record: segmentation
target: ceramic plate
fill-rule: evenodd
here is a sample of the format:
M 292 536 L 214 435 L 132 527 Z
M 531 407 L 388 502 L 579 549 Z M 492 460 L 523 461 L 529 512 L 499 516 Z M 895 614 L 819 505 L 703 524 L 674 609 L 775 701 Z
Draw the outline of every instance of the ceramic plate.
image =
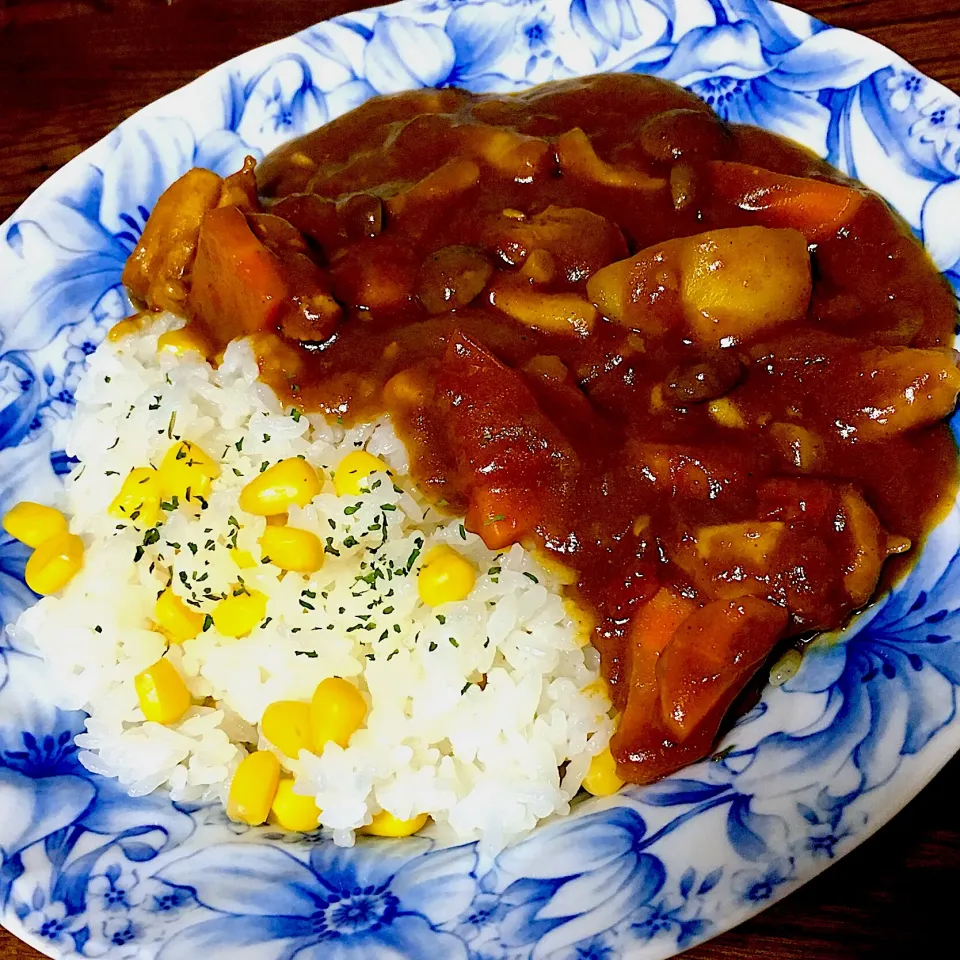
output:
M 665 957 L 729 928 L 802 884 L 877 829 L 918 791 L 960 746 L 955 707 L 960 675 L 960 515 L 955 508 L 932 535 L 910 577 L 861 616 L 845 636 L 823 638 L 810 649 L 796 678 L 774 690 L 733 729 L 715 756 L 653 786 L 581 803 L 569 817 L 548 823 L 488 863 L 470 845 L 448 848 L 428 837 L 393 842 L 362 838 L 353 849 L 338 849 L 324 835 L 296 836 L 230 824 L 217 808 L 177 805 L 160 795 L 134 799 L 79 766 L 73 741 L 85 716 L 56 709 L 45 695 L 43 666 L 29 651 L 4 645 L 0 656 L 0 912 L 10 930 L 51 956 L 228 960 L 468 960 L 651 960 Z M 637 71 L 673 80 L 691 89 L 731 121 L 754 123 L 795 138 L 888 197 L 956 285 L 960 276 L 960 100 L 872 41 L 763 0 L 430 0 L 408 1 L 335 19 L 231 61 L 137 114 L 55 175 L 0 230 L 0 512 L 23 498 L 51 498 L 70 465 L 60 439 L 88 353 L 130 308 L 120 282 L 121 269 L 162 189 L 194 164 L 224 173 L 373 96 L 425 85 L 461 85 L 474 90 L 517 90 L 542 81 L 598 71 Z M 0 617 L 8 624 L 33 597 L 22 582 L 26 547 L 0 538 Z

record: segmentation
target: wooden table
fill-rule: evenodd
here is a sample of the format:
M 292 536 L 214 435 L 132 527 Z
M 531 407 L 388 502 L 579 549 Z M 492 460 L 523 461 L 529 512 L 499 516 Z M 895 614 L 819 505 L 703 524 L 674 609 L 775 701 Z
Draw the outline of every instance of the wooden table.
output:
M 0 223 L 47 176 L 144 105 L 218 63 L 256 45 L 285 36 L 323 18 L 366 4 L 352 0 L 49 0 L 0 0 Z M 960 762 L 958 758 L 891 824 L 824 875 L 742 927 L 688 953 L 691 960 L 733 960 L 740 957 L 791 960 L 863 960 L 867 958 L 940 956 L 941 944 L 952 931 L 960 867 Z M 835 25 L 857 30 L 893 48 L 926 73 L 960 92 L 960 7 L 951 0 L 800 0 L 795 4 Z M 40 955 L 0 929 L 0 958 L 36 958 Z

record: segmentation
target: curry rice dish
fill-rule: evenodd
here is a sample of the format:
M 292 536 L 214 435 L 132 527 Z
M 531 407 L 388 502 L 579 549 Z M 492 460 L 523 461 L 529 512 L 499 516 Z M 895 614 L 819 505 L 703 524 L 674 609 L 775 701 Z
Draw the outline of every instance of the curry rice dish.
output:
M 598 796 L 665 776 L 709 754 L 725 722 L 758 692 L 759 669 L 787 649 L 789 666 L 812 634 L 840 627 L 907 563 L 956 490 L 956 451 L 947 425 L 960 385 L 954 350 L 955 298 L 914 237 L 882 199 L 789 141 L 754 128 L 726 124 L 689 92 L 640 75 L 596 75 L 502 96 L 428 89 L 374 99 L 226 178 L 192 169 L 161 195 L 123 275 L 140 312 L 114 328 L 89 362 L 67 448 L 80 459 L 58 508 L 22 503 L 3 519 L 7 531 L 35 548 L 25 576 L 42 599 L 13 628 L 42 649 L 61 705 L 89 711 L 82 762 L 141 794 L 164 786 L 178 799 L 223 799 L 232 818 L 304 831 L 326 826 L 340 844 L 360 832 L 403 837 L 434 821 L 494 849 L 568 805 L 581 787 Z

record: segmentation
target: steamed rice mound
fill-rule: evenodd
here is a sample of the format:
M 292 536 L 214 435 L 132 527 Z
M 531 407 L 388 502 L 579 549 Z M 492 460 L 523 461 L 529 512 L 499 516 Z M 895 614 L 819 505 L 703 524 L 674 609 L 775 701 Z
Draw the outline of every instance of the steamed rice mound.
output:
M 314 796 L 335 842 L 346 844 L 381 808 L 404 820 L 425 811 L 461 839 L 480 838 L 494 850 L 553 813 L 566 813 L 593 756 L 606 746 L 613 729 L 610 705 L 598 680 L 598 658 L 563 601 L 559 582 L 519 545 L 495 554 L 456 520 L 432 510 L 409 480 L 406 453 L 386 420 L 348 430 L 284 407 L 258 377 L 257 363 L 246 341 L 231 343 L 218 370 L 194 355 L 157 354 L 157 336 L 183 322 L 165 315 L 147 329 L 101 345 L 91 358 L 63 444 L 80 462 L 66 483 L 64 509 L 87 548 L 83 569 L 59 596 L 45 598 L 23 614 L 13 630 L 20 641 L 32 641 L 46 659 L 57 704 L 89 712 L 87 732 L 77 737 L 81 761 L 90 771 L 118 778 L 132 796 L 166 788 L 179 801 L 225 800 L 233 771 L 249 750 L 273 749 L 256 727 L 267 704 L 279 700 L 308 700 L 319 682 L 333 675 L 348 678 L 360 688 L 370 708 L 365 723 L 344 749 L 330 742 L 320 756 L 306 751 L 280 760 L 296 778 L 296 791 Z M 266 521 L 239 509 L 239 492 L 265 466 L 296 455 L 305 457 L 325 479 L 324 489 L 306 508 L 291 508 L 288 524 L 312 531 L 326 544 L 325 564 L 316 574 L 285 573 L 262 558 L 258 542 Z M 220 462 L 221 473 L 203 509 L 195 500 L 164 512 L 154 533 L 117 520 L 106 511 L 131 468 L 159 463 L 176 439 L 190 440 Z M 205 614 L 239 583 L 268 597 L 264 622 L 242 639 L 223 637 L 211 624 L 193 640 L 168 644 L 151 619 L 158 594 L 168 585 Z M 431 608 L 420 601 L 416 579 L 423 556 L 439 543 L 451 545 L 478 567 L 477 584 L 466 600 Z M 183 676 L 196 704 L 171 727 L 145 721 L 134 688 L 134 675 L 165 655 Z M 362 447 L 388 463 L 392 473 L 374 474 L 362 496 L 337 497 L 331 472 L 348 452 Z M 240 569 L 237 550 L 250 552 L 254 565 Z

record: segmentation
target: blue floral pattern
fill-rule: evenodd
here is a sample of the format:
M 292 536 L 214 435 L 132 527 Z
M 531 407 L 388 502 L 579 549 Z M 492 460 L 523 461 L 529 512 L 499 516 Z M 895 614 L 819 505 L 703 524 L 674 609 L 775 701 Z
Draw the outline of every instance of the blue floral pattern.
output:
M 300 837 L 231 824 L 216 807 L 177 805 L 162 795 L 135 799 L 80 766 L 73 740 L 85 717 L 50 705 L 37 658 L 4 638 L 0 652 L 0 911 L 4 924 L 53 956 L 170 959 L 199 955 L 257 960 L 441 957 L 472 960 L 613 960 L 667 956 L 725 929 L 787 893 L 880 826 L 960 745 L 956 708 L 960 677 L 960 514 L 955 505 L 926 546 L 910 576 L 841 635 L 822 638 L 809 650 L 798 673 L 738 723 L 714 757 L 654 786 L 581 802 L 569 817 L 542 826 L 492 860 L 481 860 L 474 845 L 449 847 L 440 835 L 397 842 L 362 839 L 354 849 L 337 849 L 321 831 Z M 794 137 L 888 196 L 956 286 L 960 281 L 960 100 L 875 43 L 764 0 L 409 0 L 335 19 L 237 59 L 133 117 L 50 180 L 0 231 L 0 513 L 23 496 L 55 502 L 70 463 L 58 440 L 85 363 L 109 325 L 129 310 L 119 277 L 160 190 L 194 164 L 224 173 L 375 95 L 432 84 L 506 91 L 598 70 L 647 72 L 687 86 L 729 120 L 754 123 Z M 6 536 L 0 538 L 0 620 L 7 625 L 34 598 L 22 581 L 26 549 Z

